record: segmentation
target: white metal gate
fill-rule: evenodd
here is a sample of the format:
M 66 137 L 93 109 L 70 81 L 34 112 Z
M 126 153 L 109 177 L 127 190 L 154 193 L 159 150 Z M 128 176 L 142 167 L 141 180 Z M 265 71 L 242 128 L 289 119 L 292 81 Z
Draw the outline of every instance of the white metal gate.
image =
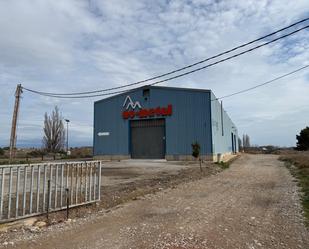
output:
M 101 172 L 101 161 L 88 161 L 86 162 L 68 162 L 46 163 L 23 165 L 8 165 L 0 166 L 0 223 L 2 223 L 18 219 L 64 209 L 68 206 L 71 207 L 92 203 L 100 200 Z

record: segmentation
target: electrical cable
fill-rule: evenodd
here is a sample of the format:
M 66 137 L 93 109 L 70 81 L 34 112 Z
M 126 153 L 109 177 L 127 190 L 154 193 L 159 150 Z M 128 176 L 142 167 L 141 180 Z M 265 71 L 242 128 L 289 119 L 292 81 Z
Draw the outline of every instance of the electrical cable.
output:
M 221 97 L 214 99 L 211 101 L 219 100 L 243 93 L 246 92 L 250 91 L 257 88 L 261 87 L 268 84 L 273 83 L 273 82 L 286 77 L 300 71 L 305 69 L 309 67 L 309 65 L 307 65 L 300 68 L 285 74 L 268 81 L 265 82 L 254 86 L 237 92 L 235 92 L 231 94 L 225 95 Z
M 148 85 L 149 86 L 155 85 L 171 80 L 182 77 L 184 76 L 207 68 L 223 62 L 240 56 L 249 52 L 250 52 L 267 45 L 284 38 L 294 34 L 303 30 L 309 27 L 309 25 L 308 25 L 289 33 L 272 40 L 264 43 L 257 46 L 244 51 L 217 61 L 195 69 L 175 76 L 169 78 L 154 82 Z M 69 96 L 53 95 L 48 93 L 40 92 L 23 87 L 24 90 L 41 95 L 49 97 L 62 98 L 87 98 L 103 96 L 117 94 L 126 92 L 134 90 L 135 88 L 120 91 L 116 91 L 107 93 L 91 95 L 75 96 Z
M 75 95 L 83 95 L 95 93 L 104 92 L 119 89 L 143 83 L 153 80 L 176 73 L 203 63 L 210 60 L 217 58 L 223 55 L 227 54 L 236 50 L 244 47 L 261 40 L 274 35 L 285 30 L 304 22 L 309 21 L 309 17 L 301 20 L 290 25 L 273 32 L 251 41 L 228 50 L 200 61 L 181 68 L 150 78 L 140 81 L 135 82 L 130 84 L 123 85 L 121 86 L 104 89 L 92 91 L 83 92 L 69 93 L 54 93 L 31 90 L 33 93 L 52 95 L 66 96 Z M 30 89 L 23 88 L 26 90 L 30 90 Z

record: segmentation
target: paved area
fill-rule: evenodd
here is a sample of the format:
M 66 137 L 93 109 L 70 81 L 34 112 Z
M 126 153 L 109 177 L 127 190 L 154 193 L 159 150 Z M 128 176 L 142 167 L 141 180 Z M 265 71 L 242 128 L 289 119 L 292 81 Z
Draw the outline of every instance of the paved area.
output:
M 182 184 L 175 188 L 162 191 L 154 195 L 149 195 L 139 200 L 130 202 L 109 212 L 102 211 L 91 219 L 74 223 L 67 227 L 62 227 L 58 229 L 52 228 L 47 232 L 40 235 L 18 243 L 15 242 L 14 247 L 22 249 L 35 248 L 101 248 L 114 249 L 143 248 L 184 249 L 217 248 L 309 248 L 309 234 L 303 224 L 299 199 L 296 184 L 292 177 L 282 163 L 277 160 L 277 156 L 267 155 L 246 155 L 233 163 L 232 167 L 219 174 L 193 182 Z

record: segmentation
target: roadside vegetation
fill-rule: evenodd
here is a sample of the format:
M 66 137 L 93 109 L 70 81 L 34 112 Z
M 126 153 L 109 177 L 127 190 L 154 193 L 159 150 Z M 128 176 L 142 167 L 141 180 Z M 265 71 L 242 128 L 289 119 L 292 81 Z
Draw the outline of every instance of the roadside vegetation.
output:
M 309 151 L 287 151 L 287 152 L 281 155 L 279 159 L 285 162 L 285 164 L 290 171 L 293 176 L 297 179 L 302 192 L 302 202 L 304 213 L 306 220 L 306 224 L 309 228 Z
M 20 149 L 16 150 L 16 155 L 11 164 L 24 164 L 37 163 L 56 160 L 92 160 L 92 147 L 70 147 L 71 154 L 67 155 L 64 151 L 56 153 L 47 153 L 44 149 L 32 148 L 28 148 Z M 9 164 L 9 148 L 5 147 L 0 150 L 0 165 L 5 165 Z
M 230 167 L 230 162 L 226 162 L 222 161 L 221 162 L 217 162 L 214 164 L 216 164 L 222 169 L 226 169 Z

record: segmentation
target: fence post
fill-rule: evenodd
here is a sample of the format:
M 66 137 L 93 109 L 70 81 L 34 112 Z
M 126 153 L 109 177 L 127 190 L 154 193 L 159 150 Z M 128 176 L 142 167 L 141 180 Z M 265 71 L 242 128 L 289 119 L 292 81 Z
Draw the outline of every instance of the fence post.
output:
M 69 188 L 66 188 L 66 217 L 68 221 L 69 215 L 69 203 L 70 205 L 69 201 L 70 203 L 69 192 Z
M 55 182 L 54 187 L 55 185 L 54 190 L 55 188 L 54 193 L 54 209 L 58 208 L 57 207 L 58 197 L 57 191 L 58 193 L 58 164 L 56 164 L 55 171 Z
M 33 210 L 32 205 L 33 207 L 33 189 L 34 173 L 34 167 L 35 166 L 31 165 L 31 171 L 30 186 L 30 199 L 29 210 L 29 214 L 32 214 Z
M 27 166 L 24 166 L 24 175 L 23 190 L 23 197 L 22 212 L 23 217 L 26 213 L 26 194 L 27 190 L 26 192 L 27 184 Z
M 1 186 L 1 191 L 0 195 L 1 193 L 0 200 L 0 219 L 2 219 L 3 209 L 3 201 L 4 197 L 3 199 L 4 190 L 5 174 L 5 168 L 2 168 Z
M 49 195 L 50 197 L 50 180 L 48 180 L 47 184 L 48 184 L 47 188 L 48 187 L 47 193 L 48 191 L 47 205 L 47 219 L 49 219 L 49 212 L 50 200 Z
M 13 169 L 14 168 L 10 167 L 10 173 L 9 184 L 9 188 L 8 203 L 8 211 L 7 218 L 9 219 L 11 215 L 11 201 L 12 189 L 13 173 Z
M 41 173 L 40 172 L 40 165 L 38 165 L 37 170 L 37 190 L 36 205 L 36 213 L 40 212 L 39 211 L 40 201 L 40 176 Z
M 43 184 L 43 200 L 42 207 L 42 211 L 43 213 L 46 209 L 45 203 L 46 201 L 46 187 L 47 171 L 48 165 L 45 165 L 44 163 L 44 169 Z
M 88 164 L 89 163 L 85 162 L 85 166 L 86 164 L 85 169 L 85 202 L 87 202 L 88 190 L 88 182 L 87 178 L 88 180 L 88 174 L 87 176 L 88 172 Z
M 102 167 L 101 162 L 102 164 L 101 160 L 99 163 L 99 167 L 98 182 L 98 199 L 100 202 L 101 198 L 101 165 Z
M 18 215 L 19 199 L 19 189 L 20 173 L 20 168 L 18 165 L 17 169 L 17 173 L 16 186 L 16 191 L 15 206 L 15 216 L 17 219 Z
M 63 199 L 63 186 L 64 170 L 64 166 L 65 165 L 61 164 L 61 174 L 60 189 L 60 206 L 62 209 Z

